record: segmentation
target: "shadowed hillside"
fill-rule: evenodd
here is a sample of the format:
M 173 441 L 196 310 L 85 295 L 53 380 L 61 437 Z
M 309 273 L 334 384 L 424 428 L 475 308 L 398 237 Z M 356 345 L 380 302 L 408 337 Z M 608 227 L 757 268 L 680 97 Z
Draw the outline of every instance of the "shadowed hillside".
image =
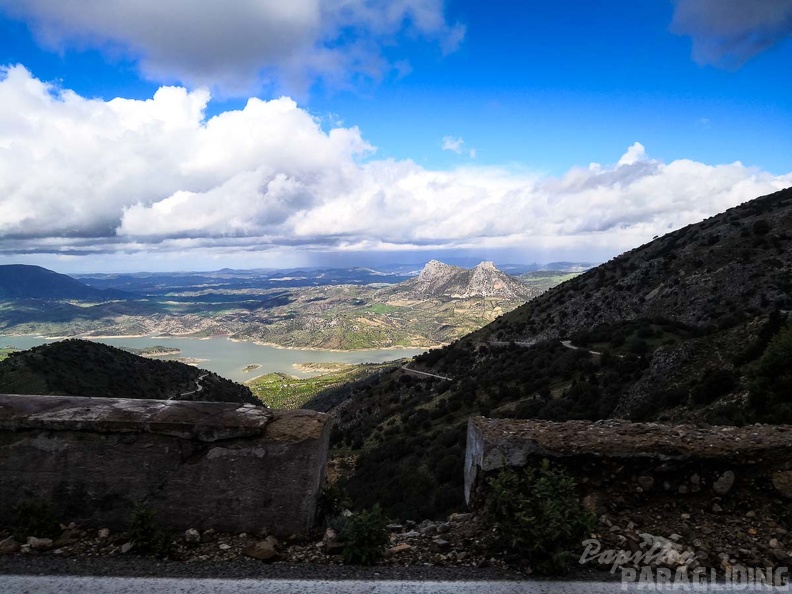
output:
M 131 294 L 114 289 L 99 289 L 91 287 L 71 277 L 38 266 L 26 265 L 0 265 L 0 300 L 9 299 L 35 299 L 56 300 L 60 299 L 93 300 L 105 301 L 105 300 L 130 298 Z
M 324 395 L 306 406 L 329 410 L 339 419 L 332 444 L 362 453 L 347 487 L 354 500 L 365 507 L 379 500 L 390 513 L 407 517 L 439 515 L 460 505 L 466 419 L 471 415 L 555 420 L 620 418 L 729 424 L 792 423 L 792 333 L 787 314 L 792 305 L 792 190 L 786 190 L 752 201 L 637 248 L 556 287 L 453 344 L 417 357 L 409 367 L 452 379 L 447 380 L 396 370 Z
M 261 405 L 248 388 L 209 372 L 179 362 L 148 359 L 104 344 L 81 340 L 67 340 L 12 353 L 0 363 L 0 393 L 58 395 L 144 399 L 164 399 L 247 403 Z

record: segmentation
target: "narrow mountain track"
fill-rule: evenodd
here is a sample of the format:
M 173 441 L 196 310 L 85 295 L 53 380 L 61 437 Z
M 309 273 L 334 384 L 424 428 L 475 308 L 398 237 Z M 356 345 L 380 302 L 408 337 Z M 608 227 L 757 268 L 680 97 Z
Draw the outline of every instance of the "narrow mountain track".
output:
M 196 390 L 190 391 L 180 394 L 180 397 L 187 396 L 201 392 L 204 389 L 200 382 L 210 374 L 205 373 L 201 375 L 196 379 Z M 175 397 L 171 396 L 168 400 L 171 400 Z
M 582 347 L 574 346 L 570 340 L 560 340 L 561 344 L 565 347 L 569 349 L 576 350 L 581 350 L 589 353 L 593 355 L 602 355 L 602 352 L 587 349 Z
M 415 370 L 408 367 L 408 363 L 402 366 L 402 370 L 410 374 L 422 376 L 434 377 L 442 380 L 453 381 L 453 378 L 436 374 L 432 374 L 432 373 Z

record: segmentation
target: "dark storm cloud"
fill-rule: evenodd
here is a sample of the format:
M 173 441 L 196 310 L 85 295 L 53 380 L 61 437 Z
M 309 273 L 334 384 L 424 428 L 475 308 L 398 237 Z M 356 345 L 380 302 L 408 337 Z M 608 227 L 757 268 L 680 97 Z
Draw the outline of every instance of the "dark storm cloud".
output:
M 778 43 L 785 41 L 792 35 L 792 0 L 676 0 L 672 29 L 675 33 L 690 36 L 693 42 L 693 57 L 695 62 L 733 68 L 740 66 L 753 57 Z

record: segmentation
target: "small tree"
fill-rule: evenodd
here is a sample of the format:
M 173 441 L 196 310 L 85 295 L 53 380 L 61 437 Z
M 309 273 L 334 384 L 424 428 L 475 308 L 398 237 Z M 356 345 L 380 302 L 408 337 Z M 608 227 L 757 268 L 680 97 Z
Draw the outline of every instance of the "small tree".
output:
M 346 542 L 343 554 L 344 562 L 348 564 L 369 565 L 375 565 L 384 555 L 385 547 L 389 541 L 389 537 L 387 529 L 387 522 L 379 505 L 375 504 L 370 511 L 364 511 L 357 515 L 352 517 L 346 531 Z
M 142 553 L 150 553 L 159 556 L 167 556 L 171 549 L 171 541 L 169 535 L 159 527 L 156 517 L 156 511 L 139 501 L 133 510 L 129 520 L 129 535 L 136 551 Z
M 489 483 L 490 491 L 485 501 L 485 514 L 500 539 L 499 544 L 511 558 L 525 557 L 537 572 L 547 574 L 567 573 L 569 560 L 575 555 L 572 551 L 580 547 L 581 542 L 593 528 L 595 518 L 593 514 L 585 511 L 579 500 L 574 479 L 561 470 L 552 468 L 545 458 L 539 468 L 527 467 L 519 471 L 509 467 L 502 469 Z
M 14 522 L 14 534 L 17 539 L 23 540 L 30 536 L 42 538 L 53 537 L 58 534 L 59 528 L 59 524 L 53 513 L 49 502 L 42 500 L 35 499 L 21 502 L 13 508 Z

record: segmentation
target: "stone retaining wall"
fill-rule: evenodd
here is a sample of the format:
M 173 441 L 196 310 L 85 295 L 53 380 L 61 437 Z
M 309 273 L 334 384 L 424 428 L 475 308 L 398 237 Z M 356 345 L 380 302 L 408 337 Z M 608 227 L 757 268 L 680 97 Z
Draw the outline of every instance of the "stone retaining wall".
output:
M 596 494 L 605 490 L 616 490 L 626 494 L 692 496 L 723 496 L 732 490 L 746 490 L 784 499 L 792 499 L 792 426 L 705 427 L 651 423 L 633 423 L 617 420 L 593 422 L 572 421 L 561 423 L 533 420 L 490 419 L 475 417 L 469 420 L 465 469 L 465 494 L 467 503 L 475 505 L 484 487 L 483 477 L 505 465 L 518 467 L 538 463 L 545 458 L 564 466 L 567 472 L 576 478 L 584 494 Z
M 224 403 L 43 396 L 0 395 L 0 525 L 10 525 L 16 504 L 34 500 L 50 502 L 58 518 L 88 526 L 124 529 L 131 511 L 138 501 L 157 511 L 161 525 L 175 529 L 214 529 L 225 532 L 266 531 L 278 535 L 305 534 L 313 522 L 317 496 L 323 482 L 329 437 L 329 417 L 312 411 L 275 411 L 262 407 Z
M 583 507 L 595 517 L 590 536 L 569 550 L 580 565 L 621 573 L 623 581 L 641 581 L 649 589 L 675 588 L 685 582 L 684 590 L 715 582 L 716 576 L 744 590 L 755 575 L 780 585 L 792 566 L 792 426 L 761 425 L 740 427 L 631 423 L 618 420 L 555 423 L 546 421 L 472 418 L 469 422 L 465 482 L 467 501 L 475 509 L 488 494 L 487 477 L 504 466 L 537 466 L 545 459 L 575 479 Z M 704 582 L 694 581 L 695 571 L 705 574 Z

